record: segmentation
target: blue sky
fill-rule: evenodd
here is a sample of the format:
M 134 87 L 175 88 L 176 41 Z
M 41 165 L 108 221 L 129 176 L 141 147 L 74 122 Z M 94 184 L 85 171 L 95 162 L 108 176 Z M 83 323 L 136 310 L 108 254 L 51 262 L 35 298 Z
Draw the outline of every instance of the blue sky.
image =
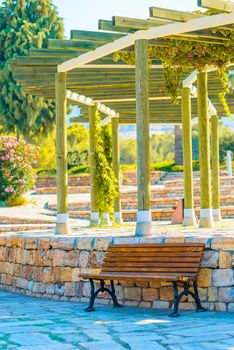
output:
M 176 9 L 178 10 L 191 11 L 196 9 L 197 0 L 115 0 L 117 1 L 109 0 L 55 0 L 53 1 L 58 8 L 60 16 L 64 18 L 65 29 L 66 31 L 66 36 L 69 37 L 71 29 L 93 30 L 97 30 L 98 26 L 98 19 L 105 19 L 110 20 L 114 15 L 130 17 L 145 18 L 145 19 L 149 17 L 149 7 L 153 6 Z

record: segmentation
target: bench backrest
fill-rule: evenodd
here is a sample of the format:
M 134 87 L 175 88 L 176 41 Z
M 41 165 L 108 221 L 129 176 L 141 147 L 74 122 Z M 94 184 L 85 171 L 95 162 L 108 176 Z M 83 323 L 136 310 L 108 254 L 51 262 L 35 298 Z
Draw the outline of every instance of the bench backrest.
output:
M 189 274 L 197 274 L 199 270 L 203 251 L 205 247 L 205 244 L 199 243 L 171 243 L 169 244 L 122 244 L 110 245 L 107 250 L 102 267 L 102 272 L 108 273 L 112 272 L 114 273 L 118 272 L 131 273 L 143 273 L 172 274 L 184 275 Z

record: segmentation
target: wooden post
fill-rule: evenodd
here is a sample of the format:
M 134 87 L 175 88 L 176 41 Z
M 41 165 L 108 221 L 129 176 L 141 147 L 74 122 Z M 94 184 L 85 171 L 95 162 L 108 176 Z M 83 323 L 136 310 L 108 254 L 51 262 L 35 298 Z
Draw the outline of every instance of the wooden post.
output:
M 213 215 L 214 221 L 220 221 L 221 219 L 220 204 L 220 192 L 219 163 L 219 131 L 218 116 L 214 114 L 211 118 L 211 132 L 212 154 L 212 197 L 213 211 Z
M 112 155 L 113 169 L 117 182 L 117 187 L 118 195 L 115 199 L 114 206 L 114 215 L 116 222 L 121 223 L 122 221 L 121 205 L 120 190 L 120 176 L 119 172 L 120 168 L 119 163 L 119 118 L 115 117 L 116 118 L 112 118 Z
M 138 196 L 138 208 L 137 215 L 136 236 L 144 236 L 151 235 L 152 227 L 151 217 L 150 198 L 150 155 L 149 132 L 149 85 L 148 78 L 149 74 L 148 49 L 148 41 L 143 39 L 135 41 L 135 55 L 136 89 L 136 112 L 137 144 L 137 174 Z
M 208 103 L 207 72 L 199 72 L 197 76 L 198 100 L 198 122 L 199 128 L 199 150 L 200 172 L 200 218 L 199 227 L 214 227 L 213 218 L 211 204 L 211 188 L 210 165 L 210 153 L 209 130 Z
M 66 73 L 57 73 L 55 78 L 56 82 L 56 147 L 57 169 L 57 210 L 56 233 L 59 234 L 67 234 L 70 232 L 68 220 L 68 183 L 67 160 L 67 137 L 66 122 L 67 110 L 66 87 Z
M 90 137 L 90 151 L 89 155 L 90 169 L 90 175 L 91 195 L 90 193 L 91 199 L 91 211 L 90 222 L 90 226 L 94 226 L 98 225 L 99 221 L 99 213 L 97 207 L 97 203 L 96 198 L 94 181 L 96 172 L 96 162 L 95 158 L 96 146 L 96 131 L 95 122 L 97 110 L 96 105 L 94 106 L 90 106 L 89 109 L 89 115 Z
M 194 210 L 193 187 L 193 179 L 192 156 L 192 144 L 191 121 L 191 107 L 190 88 L 184 87 L 182 90 L 182 99 L 181 103 L 182 115 L 182 134 L 183 154 L 184 176 L 184 215 L 183 226 L 192 226 L 197 224 Z

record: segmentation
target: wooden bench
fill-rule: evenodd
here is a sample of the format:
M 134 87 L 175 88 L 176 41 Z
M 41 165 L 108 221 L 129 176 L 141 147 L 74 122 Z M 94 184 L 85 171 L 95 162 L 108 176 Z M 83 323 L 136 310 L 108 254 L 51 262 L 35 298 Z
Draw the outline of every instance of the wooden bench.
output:
M 160 281 L 172 282 L 174 290 L 174 305 L 173 312 L 168 316 L 175 317 L 179 316 L 178 311 L 179 304 L 183 296 L 191 295 L 195 301 L 197 311 L 205 311 L 201 304 L 198 292 L 197 283 L 197 275 L 199 270 L 203 252 L 205 245 L 200 243 L 172 243 L 170 244 L 136 244 L 126 245 L 118 244 L 109 246 L 106 253 L 100 273 L 94 274 L 83 273 L 79 276 L 85 279 L 89 279 L 91 286 L 91 293 L 89 305 L 86 311 L 94 311 L 94 301 L 99 293 L 108 292 L 113 301 L 114 307 L 118 307 L 122 306 L 117 301 L 114 285 L 114 280 L 137 280 Z M 100 281 L 100 287 L 95 291 L 94 279 Z M 105 286 L 105 280 L 110 280 L 110 289 Z M 183 291 L 179 293 L 178 286 L 183 286 Z M 190 289 L 192 286 L 192 292 Z

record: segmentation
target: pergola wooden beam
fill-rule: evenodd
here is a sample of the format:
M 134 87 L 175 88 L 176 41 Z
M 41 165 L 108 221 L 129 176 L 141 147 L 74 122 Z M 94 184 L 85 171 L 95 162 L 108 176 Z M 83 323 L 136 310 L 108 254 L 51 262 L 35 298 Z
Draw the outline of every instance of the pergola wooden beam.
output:
M 136 40 L 143 39 L 147 39 L 147 40 L 166 37 L 172 35 L 194 31 L 209 28 L 216 27 L 217 23 L 221 26 L 231 24 L 234 22 L 234 11 L 230 13 L 225 13 L 209 16 L 205 16 L 193 19 L 186 22 L 178 22 L 151 28 L 146 30 L 141 30 L 136 32 L 132 34 L 127 35 L 114 41 L 97 48 L 93 51 L 88 52 L 76 58 L 74 58 L 63 63 L 58 66 L 58 72 L 66 72 L 79 67 L 87 64 L 93 61 L 113 53 L 117 51 L 121 50 L 134 44 Z
M 173 21 L 180 22 L 185 22 L 194 18 L 196 18 L 200 16 L 199 14 L 186 12 L 173 10 L 172 9 L 168 9 L 156 7 L 150 7 L 150 17 L 154 18 L 158 18 L 160 19 Z
M 223 12 L 230 13 L 234 11 L 234 5 L 232 1 L 226 0 L 198 0 L 198 6 L 209 9 L 216 10 Z

